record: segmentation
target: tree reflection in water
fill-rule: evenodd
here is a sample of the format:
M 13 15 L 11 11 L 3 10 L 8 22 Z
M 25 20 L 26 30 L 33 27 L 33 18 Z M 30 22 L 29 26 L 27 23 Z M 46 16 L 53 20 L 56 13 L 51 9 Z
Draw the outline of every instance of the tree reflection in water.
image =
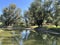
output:
M 24 30 L 21 32 L 21 36 L 20 45 L 24 45 L 23 42 L 25 39 L 27 40 L 30 33 L 30 30 Z
M 19 43 L 20 45 L 24 45 L 23 42 L 22 38 Z
M 52 45 L 57 45 L 57 38 L 55 36 L 54 39 L 52 41 Z
M 3 37 L 0 37 L 0 45 L 2 45 L 2 43 Z

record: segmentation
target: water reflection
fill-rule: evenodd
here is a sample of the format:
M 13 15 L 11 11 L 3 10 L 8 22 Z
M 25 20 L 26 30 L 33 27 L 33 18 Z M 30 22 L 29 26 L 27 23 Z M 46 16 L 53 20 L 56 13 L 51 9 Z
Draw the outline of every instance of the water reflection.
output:
M 44 40 L 42 40 L 43 42 L 42 44 L 41 43 L 39 43 L 41 40 L 39 39 L 39 37 L 36 37 L 38 40 L 35 39 L 35 38 L 32 39 L 32 38 L 29 37 L 29 34 L 30 36 L 33 35 L 33 33 L 30 35 L 30 33 L 31 33 L 30 30 L 23 30 L 20 33 L 18 33 L 19 31 L 11 31 L 10 32 L 8 30 L 7 35 L 8 33 L 11 34 L 11 35 L 9 35 L 9 37 L 7 36 L 6 37 L 0 37 L 0 45 L 30 45 L 31 44 L 31 45 L 60 45 L 60 40 L 58 41 L 59 44 L 57 44 L 57 40 L 55 36 L 52 40 L 50 38 L 47 40 L 46 38 L 49 37 L 47 35 L 44 34 L 43 37 Z M 16 32 L 17 32 L 18 34 L 17 34 L 17 36 L 16 36 Z M 34 40 L 36 41 L 34 42 Z M 13 36 L 13 35 L 15 35 Z M 30 39 L 28 40 L 28 39 Z M 51 42 L 53 42 L 51 43 Z M 12 35 L 12 36 L 11 35 Z M 11 37 L 10 36 L 11 36 Z M 19 38 L 20 37 L 20 38 Z M 36 43 L 36 44 L 35 44 Z M 43 43 L 44 43 L 44 44 Z M 49 43 L 49 44 L 48 44 Z
M 30 30 L 24 30 L 21 32 L 21 36 L 20 45 L 23 45 L 23 41 L 28 39 L 29 33 L 30 35 Z
M 26 30 L 23 30 L 21 33 L 21 39 L 25 39 L 26 34 Z
M 24 45 L 22 38 L 19 43 L 20 45 Z
M 0 45 L 2 45 L 2 43 L 3 37 L 0 37 Z
M 55 36 L 52 42 L 52 45 L 57 45 L 57 38 Z
M 22 39 L 26 39 L 27 40 L 30 33 L 30 30 L 23 30 L 21 33 L 21 37 Z
M 26 41 L 28 39 L 30 32 L 30 30 L 27 30 L 26 33 Z

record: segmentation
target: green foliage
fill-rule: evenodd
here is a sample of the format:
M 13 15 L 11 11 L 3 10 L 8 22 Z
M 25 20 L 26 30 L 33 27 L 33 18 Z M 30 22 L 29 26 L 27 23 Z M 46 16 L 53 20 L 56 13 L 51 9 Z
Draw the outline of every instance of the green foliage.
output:
M 55 24 L 56 26 L 56 24 L 60 25 L 60 1 L 58 0 L 53 1 L 51 0 L 43 0 L 45 1 L 39 0 L 34 0 L 34 3 L 33 1 L 28 9 L 29 10 L 24 12 L 24 16 L 25 22 L 27 26 L 31 24 L 36 25 L 36 20 L 43 19 L 44 22 L 46 19 L 46 22 Z M 1 19 L 2 21 L 5 25 L 10 25 L 15 24 L 19 25 L 18 22 L 19 24 L 21 20 L 21 16 L 19 15 L 21 15 L 21 11 L 19 7 L 18 9 L 15 4 L 10 4 L 9 6 L 3 9 L 3 14 L 1 15 Z M 8 24 L 6 24 L 6 23 L 7 23 Z
M 51 7 L 52 1 L 51 0 L 42 2 L 42 0 L 36 0 L 33 2 L 32 3 L 28 11 L 29 12 L 28 16 L 29 15 L 31 21 L 29 22 L 31 23 L 35 23 L 36 25 L 36 20 L 41 19 L 45 20 L 45 18 L 48 22 L 47 17 L 49 17 L 53 18 L 49 15 L 51 15 L 51 10 L 50 5 Z M 49 10 L 49 8 L 50 8 L 50 9 Z
M 8 26 L 13 24 L 14 26 L 14 24 L 18 25 L 20 23 L 21 19 L 21 12 L 20 8 L 17 8 L 15 4 L 12 4 L 7 7 L 3 9 L 3 14 L 1 15 L 1 19 L 4 24 L 4 25 Z
M 54 21 L 55 25 L 60 25 L 59 23 L 60 21 L 60 5 L 59 0 L 55 1 L 54 5 L 55 9 L 54 7 L 55 11 L 54 16 Z
M 49 23 L 55 24 L 55 22 L 59 23 L 60 17 L 60 2 L 59 4 L 60 1 L 58 0 L 53 1 L 51 0 L 43 0 L 45 1 L 39 0 L 34 0 L 36 1 L 32 2 L 31 6 L 30 6 L 28 11 L 26 12 L 29 12 L 28 15 L 29 20 L 31 24 L 34 23 L 32 24 L 36 24 L 36 20 L 44 18 L 42 19 L 45 20 Z

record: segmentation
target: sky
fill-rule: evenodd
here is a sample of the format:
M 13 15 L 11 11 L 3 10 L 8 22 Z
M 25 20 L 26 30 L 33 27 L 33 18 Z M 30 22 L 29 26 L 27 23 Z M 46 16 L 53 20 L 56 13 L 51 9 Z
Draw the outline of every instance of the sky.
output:
M 8 7 L 10 3 L 11 4 L 16 4 L 17 8 L 20 8 L 22 11 L 22 15 L 24 11 L 27 10 L 28 10 L 28 8 L 33 1 L 34 0 L 0 0 L 0 13 L 1 15 L 4 7 Z

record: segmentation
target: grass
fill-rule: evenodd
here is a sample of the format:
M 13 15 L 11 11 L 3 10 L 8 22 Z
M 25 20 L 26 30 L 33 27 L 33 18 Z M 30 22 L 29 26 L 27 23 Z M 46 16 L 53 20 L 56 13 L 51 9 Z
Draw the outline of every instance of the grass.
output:
M 1 36 L 4 37 L 9 37 L 14 36 L 10 33 L 13 31 L 5 31 L 0 29 L 0 38 Z
M 60 26 L 57 26 L 57 27 L 54 25 L 48 25 L 47 28 L 60 28 Z

